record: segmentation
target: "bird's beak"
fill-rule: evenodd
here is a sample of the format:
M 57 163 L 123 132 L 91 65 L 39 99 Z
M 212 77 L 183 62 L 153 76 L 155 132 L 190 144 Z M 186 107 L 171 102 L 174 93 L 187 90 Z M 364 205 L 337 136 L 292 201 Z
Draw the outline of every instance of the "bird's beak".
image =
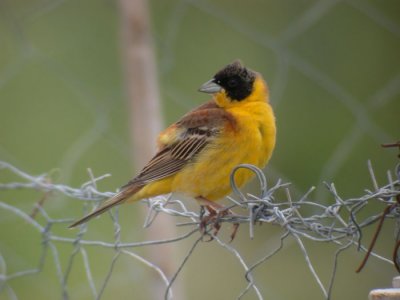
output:
M 222 87 L 216 83 L 215 83 L 213 78 L 202 85 L 199 89 L 200 93 L 201 92 L 212 94 L 220 92 L 222 89 Z

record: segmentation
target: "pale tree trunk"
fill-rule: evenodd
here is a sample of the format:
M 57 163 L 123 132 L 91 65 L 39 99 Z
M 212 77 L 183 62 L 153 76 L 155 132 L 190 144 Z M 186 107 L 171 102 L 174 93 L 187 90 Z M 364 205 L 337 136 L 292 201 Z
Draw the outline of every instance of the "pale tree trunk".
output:
M 125 74 L 125 82 L 130 103 L 131 129 L 133 152 L 133 160 L 137 170 L 147 162 L 155 152 L 155 145 L 156 137 L 161 129 L 162 120 L 161 113 L 155 60 L 147 0 L 119 0 L 122 55 L 122 61 Z M 177 269 L 176 257 L 178 257 L 176 246 L 172 244 L 152 246 L 147 249 L 150 261 L 154 263 L 162 269 L 169 279 Z M 176 228 L 172 219 L 160 214 L 157 219 L 145 232 L 147 240 L 154 240 L 168 238 L 176 235 Z M 153 273 L 149 285 L 151 299 L 163 299 L 166 288 L 164 283 L 160 279 L 158 275 Z M 174 299 L 184 299 L 182 289 L 177 281 L 173 287 Z

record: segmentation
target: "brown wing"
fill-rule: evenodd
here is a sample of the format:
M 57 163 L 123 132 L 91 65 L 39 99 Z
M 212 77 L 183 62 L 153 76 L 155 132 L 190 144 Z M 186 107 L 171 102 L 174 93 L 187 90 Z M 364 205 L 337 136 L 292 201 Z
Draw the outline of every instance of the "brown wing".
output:
M 173 130 L 173 134 L 179 135 L 172 144 L 166 144 L 162 145 L 160 150 L 141 171 L 139 175 L 126 184 L 123 188 L 132 184 L 144 185 L 150 182 L 171 176 L 183 168 L 184 165 L 194 160 L 199 153 L 203 150 L 205 146 L 211 143 L 222 127 L 227 122 L 234 124 L 234 119 L 232 115 L 220 108 L 212 101 L 204 104 L 196 109 L 186 114 L 183 118 L 166 130 Z
M 170 146 L 165 147 L 155 155 L 143 169 L 138 176 L 127 184 L 137 183 L 144 184 L 173 175 L 181 169 L 185 164 L 196 156 L 205 146 L 209 141 L 209 137 L 211 137 L 211 130 L 206 130 L 202 131 L 194 129 L 188 129 L 184 137 L 174 144 Z

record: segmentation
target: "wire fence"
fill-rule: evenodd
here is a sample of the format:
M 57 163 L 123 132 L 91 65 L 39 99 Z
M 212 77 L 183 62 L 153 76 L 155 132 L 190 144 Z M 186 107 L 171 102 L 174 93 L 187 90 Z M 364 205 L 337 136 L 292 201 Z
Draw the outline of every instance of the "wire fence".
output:
M 291 237 L 295 240 L 302 253 L 309 270 L 320 288 L 325 299 L 330 299 L 340 254 L 347 249 L 354 247 L 376 257 L 385 263 L 394 264 L 398 270 L 400 262 L 397 257 L 399 235 L 398 226 L 394 229 L 396 240 L 392 259 L 380 256 L 372 251 L 373 245 L 362 239 L 365 228 L 377 223 L 381 224 L 386 217 L 400 221 L 400 164 L 391 172 L 387 172 L 387 184 L 378 185 L 373 168 L 369 161 L 368 166 L 373 185 L 373 190 L 365 190 L 365 194 L 359 197 L 346 199 L 341 198 L 333 183 L 325 184 L 333 200 L 328 204 L 322 204 L 308 199 L 314 188 L 310 188 L 308 192 L 299 199 L 293 199 L 290 190 L 290 184 L 279 181 L 275 185 L 269 186 L 261 170 L 251 165 L 240 165 L 232 172 L 231 181 L 235 197 L 229 197 L 231 204 L 229 208 L 238 212 L 237 214 L 224 216 L 218 220 L 221 224 L 230 223 L 247 223 L 249 227 L 249 236 L 254 239 L 254 226 L 263 223 L 273 226 L 279 226 L 282 230 L 279 244 L 273 251 L 263 254 L 254 264 L 249 264 L 234 246 L 213 233 L 211 223 L 205 234 L 221 247 L 236 258 L 243 268 L 243 280 L 247 281 L 247 287 L 237 296 L 239 300 L 252 289 L 259 299 L 264 299 L 253 276 L 254 270 L 266 262 L 283 249 L 285 240 Z M 169 239 L 138 242 L 121 242 L 117 211 L 110 215 L 114 225 L 114 242 L 84 239 L 88 229 L 85 223 L 73 239 L 53 233 L 53 224 L 71 224 L 72 219 L 54 219 L 46 213 L 44 201 L 39 201 L 31 215 L 4 201 L 0 202 L 0 209 L 28 223 L 36 229 L 42 240 L 42 253 L 36 268 L 23 270 L 12 273 L 7 273 L 6 260 L 0 254 L 0 291 L 6 292 L 12 298 L 17 299 L 16 293 L 11 287 L 10 282 L 19 278 L 41 272 L 47 256 L 51 256 L 55 265 L 64 300 L 69 298 L 67 283 L 72 266 L 76 263 L 78 254 L 83 258 L 86 277 L 94 299 L 101 299 L 104 291 L 109 283 L 116 261 L 122 256 L 127 256 L 139 261 L 157 272 L 165 284 L 165 299 L 173 299 L 173 283 L 192 255 L 195 249 L 206 237 L 199 233 L 200 213 L 188 210 L 184 202 L 170 196 L 162 196 L 145 200 L 149 208 L 144 227 L 150 226 L 159 213 L 176 217 L 177 226 L 184 226 L 186 230 L 185 234 Z M 73 188 L 67 185 L 50 183 L 48 175 L 32 176 L 5 162 L 0 162 L 0 170 L 10 170 L 22 180 L 0 184 L 0 190 L 17 189 L 32 189 L 44 192 L 60 193 L 72 198 L 81 200 L 85 210 L 88 202 L 98 205 L 100 201 L 113 195 L 113 192 L 101 192 L 97 190 L 97 182 L 110 175 L 104 175 L 96 178 L 89 172 L 91 179 L 78 188 Z M 159 267 L 136 253 L 133 249 L 147 246 L 178 242 L 194 235 L 198 235 L 173 276 L 169 279 Z M 329 283 L 324 285 L 313 265 L 312 260 L 305 245 L 305 239 L 317 243 L 333 243 L 337 247 L 331 272 Z M 93 279 L 89 255 L 85 249 L 92 246 L 114 249 L 114 255 L 111 261 L 107 275 L 98 289 Z M 240 168 L 246 168 L 255 173 L 260 185 L 260 195 L 244 194 L 237 188 L 232 175 Z M 61 243 L 73 244 L 73 250 L 65 267 L 65 262 L 61 262 L 57 247 Z M 34 219 L 38 213 L 45 219 L 44 225 Z M 284 190 L 285 198 L 275 196 Z M 380 204 L 382 210 L 376 211 L 376 203 Z M 367 216 L 361 216 L 363 211 L 370 211 Z

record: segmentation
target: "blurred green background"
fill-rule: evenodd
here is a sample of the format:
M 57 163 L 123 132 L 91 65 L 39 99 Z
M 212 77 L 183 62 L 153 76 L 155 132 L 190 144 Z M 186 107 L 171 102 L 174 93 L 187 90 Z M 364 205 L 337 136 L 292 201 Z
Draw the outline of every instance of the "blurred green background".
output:
M 174 0 L 152 0 L 150 5 L 165 126 L 208 99 L 195 90 L 221 67 L 237 58 L 264 75 L 271 89 L 271 100 L 277 115 L 278 136 L 276 151 L 265 173 L 272 184 L 279 178 L 291 182 L 294 195 L 301 195 L 314 185 L 318 188 L 311 198 L 325 203 L 332 200 L 323 186 L 323 181 L 334 182 L 341 197 L 358 197 L 372 187 L 366 160 L 371 159 L 379 183 L 386 182 L 386 172 L 397 164 L 396 150 L 383 150 L 379 144 L 400 139 L 400 4 L 399 0 L 329 1 L 299 0 L 284 1 Z M 0 0 L 0 158 L 32 174 L 51 173 L 52 181 L 78 186 L 89 179 L 87 168 L 91 168 L 96 176 L 111 172 L 112 176 L 99 183 L 99 190 L 114 190 L 132 176 L 128 107 L 121 69 L 118 6 L 114 1 L 86 0 Z M 235 299 L 246 285 L 242 268 L 234 257 L 214 243 L 201 243 L 178 278 L 186 288 L 187 299 Z M 281 252 L 255 271 L 256 281 L 266 299 L 323 299 L 322 294 L 308 270 L 300 250 L 291 239 Z M 0 272 L 10 274 L 37 266 L 42 248 L 40 234 L 25 221 L 6 211 L 0 209 Z M 353 273 L 364 255 L 352 248 L 341 257 L 332 299 L 366 299 L 370 288 L 389 287 L 395 271 L 390 265 L 372 258 L 361 274 Z M 12 289 L 18 299 L 60 299 L 63 293 L 51 253 L 47 253 L 44 270 L 40 273 L 12 280 L 0 290 L 0 299 L 14 299 Z M 149 299 L 149 269 L 132 258 L 124 257 L 118 261 L 102 299 Z M 256 230 L 256 239 L 250 240 L 244 225 L 233 244 L 250 264 L 276 247 L 281 230 L 264 225 Z M 123 241 L 140 241 L 144 239 L 143 219 L 136 204 L 120 210 Z M 82 258 L 77 255 L 66 284 L 70 299 L 93 299 L 84 271 Z M 54 219 L 73 218 L 82 214 L 82 202 L 55 194 L 45 205 L 46 212 Z M 98 247 L 87 247 L 95 285 L 100 290 L 115 251 Z M 305 243 L 324 283 L 329 281 L 335 246 Z M 0 191 L 0 200 L 29 213 L 43 193 L 28 191 Z M 105 217 L 90 225 L 85 238 L 114 242 L 112 222 Z M 393 247 L 393 222 L 388 221 L 378 241 L 375 251 L 389 258 Z M 61 266 L 65 273 L 73 250 L 73 245 L 56 243 Z M 53 226 L 54 233 L 72 237 L 76 236 L 62 224 Z M 190 239 L 177 244 L 181 252 L 179 262 L 195 240 Z M 0 182 L 9 182 L 18 178 L 0 169 Z M 251 291 L 244 299 L 257 299 Z M 146 255 L 147 248 L 139 248 L 138 253 Z M 43 217 L 38 216 L 38 221 L 45 225 Z

